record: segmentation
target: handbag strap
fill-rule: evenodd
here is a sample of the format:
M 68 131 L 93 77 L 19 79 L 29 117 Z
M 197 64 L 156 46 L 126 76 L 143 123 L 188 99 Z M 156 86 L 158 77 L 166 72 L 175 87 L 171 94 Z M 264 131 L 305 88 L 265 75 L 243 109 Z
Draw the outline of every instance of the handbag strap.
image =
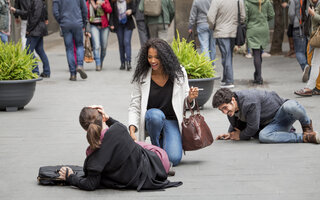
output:
M 192 109 L 190 104 L 186 97 L 184 101 L 183 110 L 183 119 L 186 119 L 186 106 L 187 104 L 189 111 L 190 109 L 191 115 L 192 117 L 194 114 L 194 110 Z M 197 100 L 195 99 L 194 101 L 197 112 L 197 114 L 200 114 L 200 111 Z

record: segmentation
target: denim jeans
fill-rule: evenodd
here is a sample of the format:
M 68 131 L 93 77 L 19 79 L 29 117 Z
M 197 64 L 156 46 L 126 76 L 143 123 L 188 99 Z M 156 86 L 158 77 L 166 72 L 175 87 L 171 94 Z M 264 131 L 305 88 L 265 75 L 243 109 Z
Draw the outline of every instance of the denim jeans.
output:
M 235 44 L 235 38 L 217 38 L 217 43 L 219 47 L 221 53 L 221 57 L 223 69 L 223 76 L 221 82 L 224 82 L 228 84 L 232 84 L 234 83 L 233 74 L 233 51 Z
M 109 29 L 108 27 L 104 28 L 97 26 L 91 24 L 91 31 L 92 37 L 93 51 L 94 57 L 96 64 L 96 66 L 101 66 L 106 55 L 106 51 L 108 42 Z
M 182 143 L 181 136 L 179 128 L 178 121 L 174 120 L 167 120 L 164 114 L 160 109 L 152 108 L 147 111 L 145 117 L 145 126 L 148 133 L 151 139 L 152 144 L 159 147 L 163 148 L 168 154 L 169 160 L 174 166 L 179 164 L 182 158 Z
M 266 127 L 261 130 L 259 134 L 259 138 L 260 142 L 265 143 L 303 143 L 303 133 L 289 132 L 293 124 L 296 120 L 299 120 L 301 125 L 310 124 L 310 120 L 306 113 L 304 107 L 294 100 L 288 100 L 280 107 L 271 123 L 269 123 Z
M 307 64 L 307 54 L 306 56 L 307 48 L 307 38 L 303 35 L 300 34 L 300 32 L 299 28 L 295 28 L 294 27 L 293 32 L 294 48 L 296 55 L 297 60 L 300 65 L 302 72 Z
M 43 37 L 37 36 L 31 36 L 27 37 L 26 47 L 28 47 L 28 49 L 27 53 L 30 54 L 34 52 L 34 49 L 39 56 L 43 64 L 43 73 L 50 76 L 50 67 L 47 55 L 46 54 L 43 47 Z M 36 68 L 34 68 L 32 72 L 35 73 L 39 74 L 39 69 L 37 64 Z
M 77 65 L 82 67 L 83 65 L 84 52 L 83 39 L 83 34 L 82 27 L 73 28 L 67 27 L 62 27 L 62 32 L 66 49 L 67 61 L 68 61 L 69 69 L 71 75 L 76 75 L 76 67 Z M 76 48 L 77 61 L 76 65 L 74 54 L 73 47 L 74 49 L 73 41 L 74 40 Z
M 216 41 L 214 37 L 213 36 L 213 30 L 208 27 L 210 26 L 206 23 L 202 23 L 202 24 L 197 25 L 197 28 L 198 38 L 200 42 L 200 44 L 201 52 L 205 52 L 205 55 L 211 60 L 215 60 L 216 54 L 216 44 L 215 46 Z M 214 63 L 213 64 L 214 66 Z
M 117 29 L 117 36 L 118 40 L 120 57 L 121 63 L 125 63 L 125 61 L 131 62 L 131 46 L 132 30 L 129 30 L 125 25 L 119 24 L 118 28 Z
M 0 38 L 3 43 L 7 43 L 8 41 L 8 35 L 4 34 L 5 33 L 0 32 Z

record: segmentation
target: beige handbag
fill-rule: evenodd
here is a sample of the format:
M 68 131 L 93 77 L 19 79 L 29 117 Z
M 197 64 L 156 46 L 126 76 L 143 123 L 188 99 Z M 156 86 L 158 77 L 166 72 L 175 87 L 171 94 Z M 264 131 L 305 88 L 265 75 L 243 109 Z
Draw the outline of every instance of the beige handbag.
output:
M 311 47 L 316 48 L 320 48 L 320 25 L 314 34 L 312 34 L 310 41 L 310 43 Z

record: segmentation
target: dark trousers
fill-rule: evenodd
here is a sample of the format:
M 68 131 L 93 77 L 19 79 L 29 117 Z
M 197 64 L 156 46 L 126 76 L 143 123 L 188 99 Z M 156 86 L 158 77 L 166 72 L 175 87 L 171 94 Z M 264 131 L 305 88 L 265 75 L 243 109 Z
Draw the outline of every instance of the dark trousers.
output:
M 253 58 L 255 70 L 254 75 L 254 80 L 257 81 L 263 81 L 261 74 L 262 72 L 261 66 L 262 64 L 262 55 L 261 57 L 263 50 L 261 49 L 252 49 Z
M 43 47 L 43 37 L 39 36 L 31 36 L 27 37 L 26 47 L 28 47 L 28 54 L 30 54 L 34 52 L 34 49 L 40 57 L 41 60 L 43 64 L 43 73 L 47 75 L 50 75 L 50 67 L 47 55 L 46 54 Z M 32 72 L 35 73 L 39 74 L 39 71 L 38 64 L 33 70 Z
M 121 63 L 125 63 L 125 61 L 131 62 L 131 46 L 132 30 L 128 29 L 125 25 L 119 24 L 118 28 L 117 29 L 117 34 L 119 46 L 119 50 Z

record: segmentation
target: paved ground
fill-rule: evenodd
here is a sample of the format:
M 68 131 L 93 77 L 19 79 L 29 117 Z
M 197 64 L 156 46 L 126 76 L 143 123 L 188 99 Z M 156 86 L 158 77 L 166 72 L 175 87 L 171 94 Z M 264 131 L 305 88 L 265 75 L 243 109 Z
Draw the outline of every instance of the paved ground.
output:
M 39 166 L 45 165 L 68 164 L 82 165 L 85 157 L 85 149 L 87 145 L 85 134 L 78 122 L 78 115 L 83 106 L 93 104 L 102 104 L 111 116 L 127 124 L 127 110 L 129 102 L 131 89 L 130 82 L 133 72 L 122 71 L 118 69 L 120 65 L 116 38 L 114 34 L 110 35 L 107 55 L 102 72 L 96 72 L 94 64 L 85 64 L 89 79 L 70 82 L 65 53 L 62 41 L 58 34 L 53 34 L 46 38 L 45 43 L 52 70 L 52 78 L 38 82 L 34 97 L 24 110 L 16 112 L 0 112 L 0 199 L 141 199 L 243 199 L 247 200 L 266 199 L 305 199 L 318 199 L 320 194 L 320 146 L 309 144 L 260 144 L 255 140 L 242 142 L 222 141 L 216 141 L 210 147 L 194 152 L 188 152 L 179 166 L 175 168 L 177 175 L 169 179 L 183 181 L 183 186 L 155 192 L 145 192 L 110 190 L 100 190 L 92 192 L 87 192 L 69 187 L 46 187 L 37 185 L 36 179 Z M 300 79 L 301 71 L 295 59 L 291 59 L 280 56 L 274 56 L 263 60 L 263 76 L 266 83 L 261 89 L 277 91 L 282 97 L 298 100 L 305 106 L 314 123 L 314 128 L 320 130 L 319 97 L 305 98 L 299 98 L 294 95 L 293 91 L 304 86 Z M 253 61 L 237 54 L 234 59 L 235 90 L 254 87 L 248 82 L 253 76 Z M 212 108 L 209 101 L 203 108 L 202 112 L 215 136 L 220 133 L 226 132 L 228 125 L 226 117 L 216 110 Z M 139 46 L 136 33 L 133 34 L 133 57 L 136 57 Z M 217 72 L 221 72 L 220 59 L 217 63 Z M 215 82 L 214 92 L 219 86 L 219 82 Z M 301 131 L 300 124 L 295 124 L 296 128 Z

